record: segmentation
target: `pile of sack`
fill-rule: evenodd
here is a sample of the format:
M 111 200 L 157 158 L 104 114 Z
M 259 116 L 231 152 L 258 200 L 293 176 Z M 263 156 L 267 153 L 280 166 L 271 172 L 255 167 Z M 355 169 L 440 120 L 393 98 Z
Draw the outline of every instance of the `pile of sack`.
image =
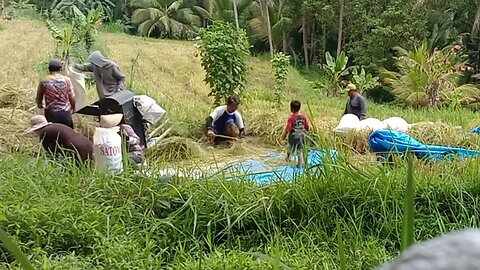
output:
M 351 114 L 346 114 L 341 118 L 340 122 L 334 131 L 340 133 L 348 133 L 352 131 L 364 131 L 387 130 L 393 130 L 401 132 L 407 132 L 410 126 L 407 121 L 402 118 L 398 117 L 393 117 L 386 119 L 382 121 L 378 119 L 374 118 L 368 118 L 363 120 L 359 120 L 358 116 Z

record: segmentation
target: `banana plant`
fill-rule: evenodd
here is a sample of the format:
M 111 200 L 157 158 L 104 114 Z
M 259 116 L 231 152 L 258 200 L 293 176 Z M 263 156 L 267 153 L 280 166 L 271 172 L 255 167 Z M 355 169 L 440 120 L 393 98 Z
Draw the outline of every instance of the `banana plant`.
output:
M 326 59 L 326 64 L 323 65 L 323 68 L 327 73 L 329 77 L 329 84 L 323 87 L 327 87 L 327 95 L 332 96 L 337 96 L 342 92 L 342 88 L 341 84 L 342 78 L 348 75 L 353 67 L 347 67 L 348 62 L 348 58 L 343 50 L 336 59 L 327 51 L 325 55 Z
M 73 24 L 69 24 L 62 28 L 61 28 L 56 24 L 49 20 L 46 20 L 46 25 L 52 36 L 55 40 L 57 44 L 57 49 L 61 55 L 64 67 L 65 68 L 68 66 L 72 50 L 76 44 L 77 44 L 82 40 L 78 36 L 74 34 L 75 28 Z
M 366 73 L 364 68 L 363 67 L 359 68 L 358 67 L 354 67 L 352 71 L 352 82 L 357 88 L 358 92 L 363 93 L 363 92 L 371 89 L 377 85 L 379 78 L 375 77 L 371 74 L 370 73 Z

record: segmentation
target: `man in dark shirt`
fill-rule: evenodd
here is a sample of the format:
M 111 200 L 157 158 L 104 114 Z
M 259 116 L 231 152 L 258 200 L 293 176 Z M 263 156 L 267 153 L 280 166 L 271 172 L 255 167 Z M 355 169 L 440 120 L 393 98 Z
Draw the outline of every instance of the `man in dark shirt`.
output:
M 354 84 L 348 84 L 347 87 L 349 99 L 346 104 L 346 109 L 345 107 L 344 115 L 347 114 L 353 114 L 357 116 L 360 120 L 366 119 L 367 117 L 367 104 L 363 96 L 358 93 Z
M 49 123 L 43 115 L 37 115 L 31 118 L 31 127 L 26 133 L 34 133 L 39 137 L 43 147 L 46 151 L 57 156 L 72 157 L 77 161 L 82 161 L 93 160 L 93 147 L 92 143 L 88 138 L 65 125 L 56 123 Z

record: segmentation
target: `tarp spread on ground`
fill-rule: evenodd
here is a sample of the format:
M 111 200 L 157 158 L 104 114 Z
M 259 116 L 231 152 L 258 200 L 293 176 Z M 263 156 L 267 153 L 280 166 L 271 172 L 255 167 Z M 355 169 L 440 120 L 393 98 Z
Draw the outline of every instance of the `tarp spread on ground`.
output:
M 235 181 L 240 180 L 249 180 L 261 184 L 267 184 L 276 181 L 291 181 L 300 175 L 305 173 L 307 170 L 313 174 L 320 172 L 323 164 L 336 162 L 338 155 L 337 149 L 328 151 L 329 155 L 325 151 L 315 150 L 310 150 L 307 159 L 307 169 L 302 168 L 298 168 L 293 164 L 286 165 L 285 159 L 286 155 L 274 152 L 268 152 L 255 158 L 245 159 L 230 162 L 222 165 L 214 164 L 203 167 L 198 166 L 188 167 L 167 168 L 156 171 L 149 170 L 147 175 L 158 177 L 185 177 L 193 179 L 200 179 L 217 175 L 222 174 L 229 180 Z
M 289 164 L 285 166 L 285 155 L 277 153 L 267 153 L 264 155 L 262 160 L 256 159 L 251 159 L 239 161 L 226 167 L 222 172 L 228 175 L 233 175 L 226 178 L 229 180 L 240 180 L 245 179 L 260 184 L 266 184 L 277 181 L 291 181 L 308 170 L 314 173 L 318 172 L 321 166 L 325 162 L 335 162 L 338 157 L 338 153 L 337 150 L 330 150 L 328 153 L 323 151 L 316 150 L 312 150 L 308 152 L 306 169 Z
M 379 130 L 372 132 L 369 138 L 369 146 L 374 153 L 385 154 L 392 153 L 405 153 L 409 151 L 415 154 L 417 157 L 437 160 L 450 159 L 457 157 L 462 158 L 475 158 L 480 157 L 480 153 L 479 151 L 441 146 L 431 145 L 426 145 L 418 141 L 406 134 L 401 132 L 388 130 Z

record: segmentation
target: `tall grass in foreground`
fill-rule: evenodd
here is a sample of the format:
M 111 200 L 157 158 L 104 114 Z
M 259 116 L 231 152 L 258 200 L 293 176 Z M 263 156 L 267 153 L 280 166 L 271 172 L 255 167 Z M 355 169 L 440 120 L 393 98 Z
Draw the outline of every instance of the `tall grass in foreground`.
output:
M 281 182 L 260 186 L 247 181 L 226 181 L 222 175 L 195 181 L 174 177 L 168 180 L 144 175 L 128 171 L 122 176 L 103 175 L 89 169 L 80 170 L 73 166 L 46 161 L 42 158 L 33 160 L 21 155 L 3 157 L 0 163 L 0 212 L 5 217 L 0 224 L 12 237 L 14 242 L 27 254 L 36 269 L 200 269 L 341 269 L 372 269 L 382 262 L 397 256 L 402 246 L 404 211 L 406 205 L 405 190 L 410 190 L 405 180 L 408 170 L 406 161 L 401 161 L 393 167 L 383 167 L 376 164 L 355 163 L 343 153 L 336 164 L 327 163 L 321 173 L 309 172 L 292 183 Z M 480 197 L 479 180 L 479 160 L 469 160 L 428 164 L 413 159 L 412 165 L 415 169 L 416 192 L 412 199 L 416 206 L 414 239 L 421 241 L 451 230 L 478 226 Z M 2 246 L 0 250 L 0 263 L 12 269 L 20 269 L 19 262 Z

